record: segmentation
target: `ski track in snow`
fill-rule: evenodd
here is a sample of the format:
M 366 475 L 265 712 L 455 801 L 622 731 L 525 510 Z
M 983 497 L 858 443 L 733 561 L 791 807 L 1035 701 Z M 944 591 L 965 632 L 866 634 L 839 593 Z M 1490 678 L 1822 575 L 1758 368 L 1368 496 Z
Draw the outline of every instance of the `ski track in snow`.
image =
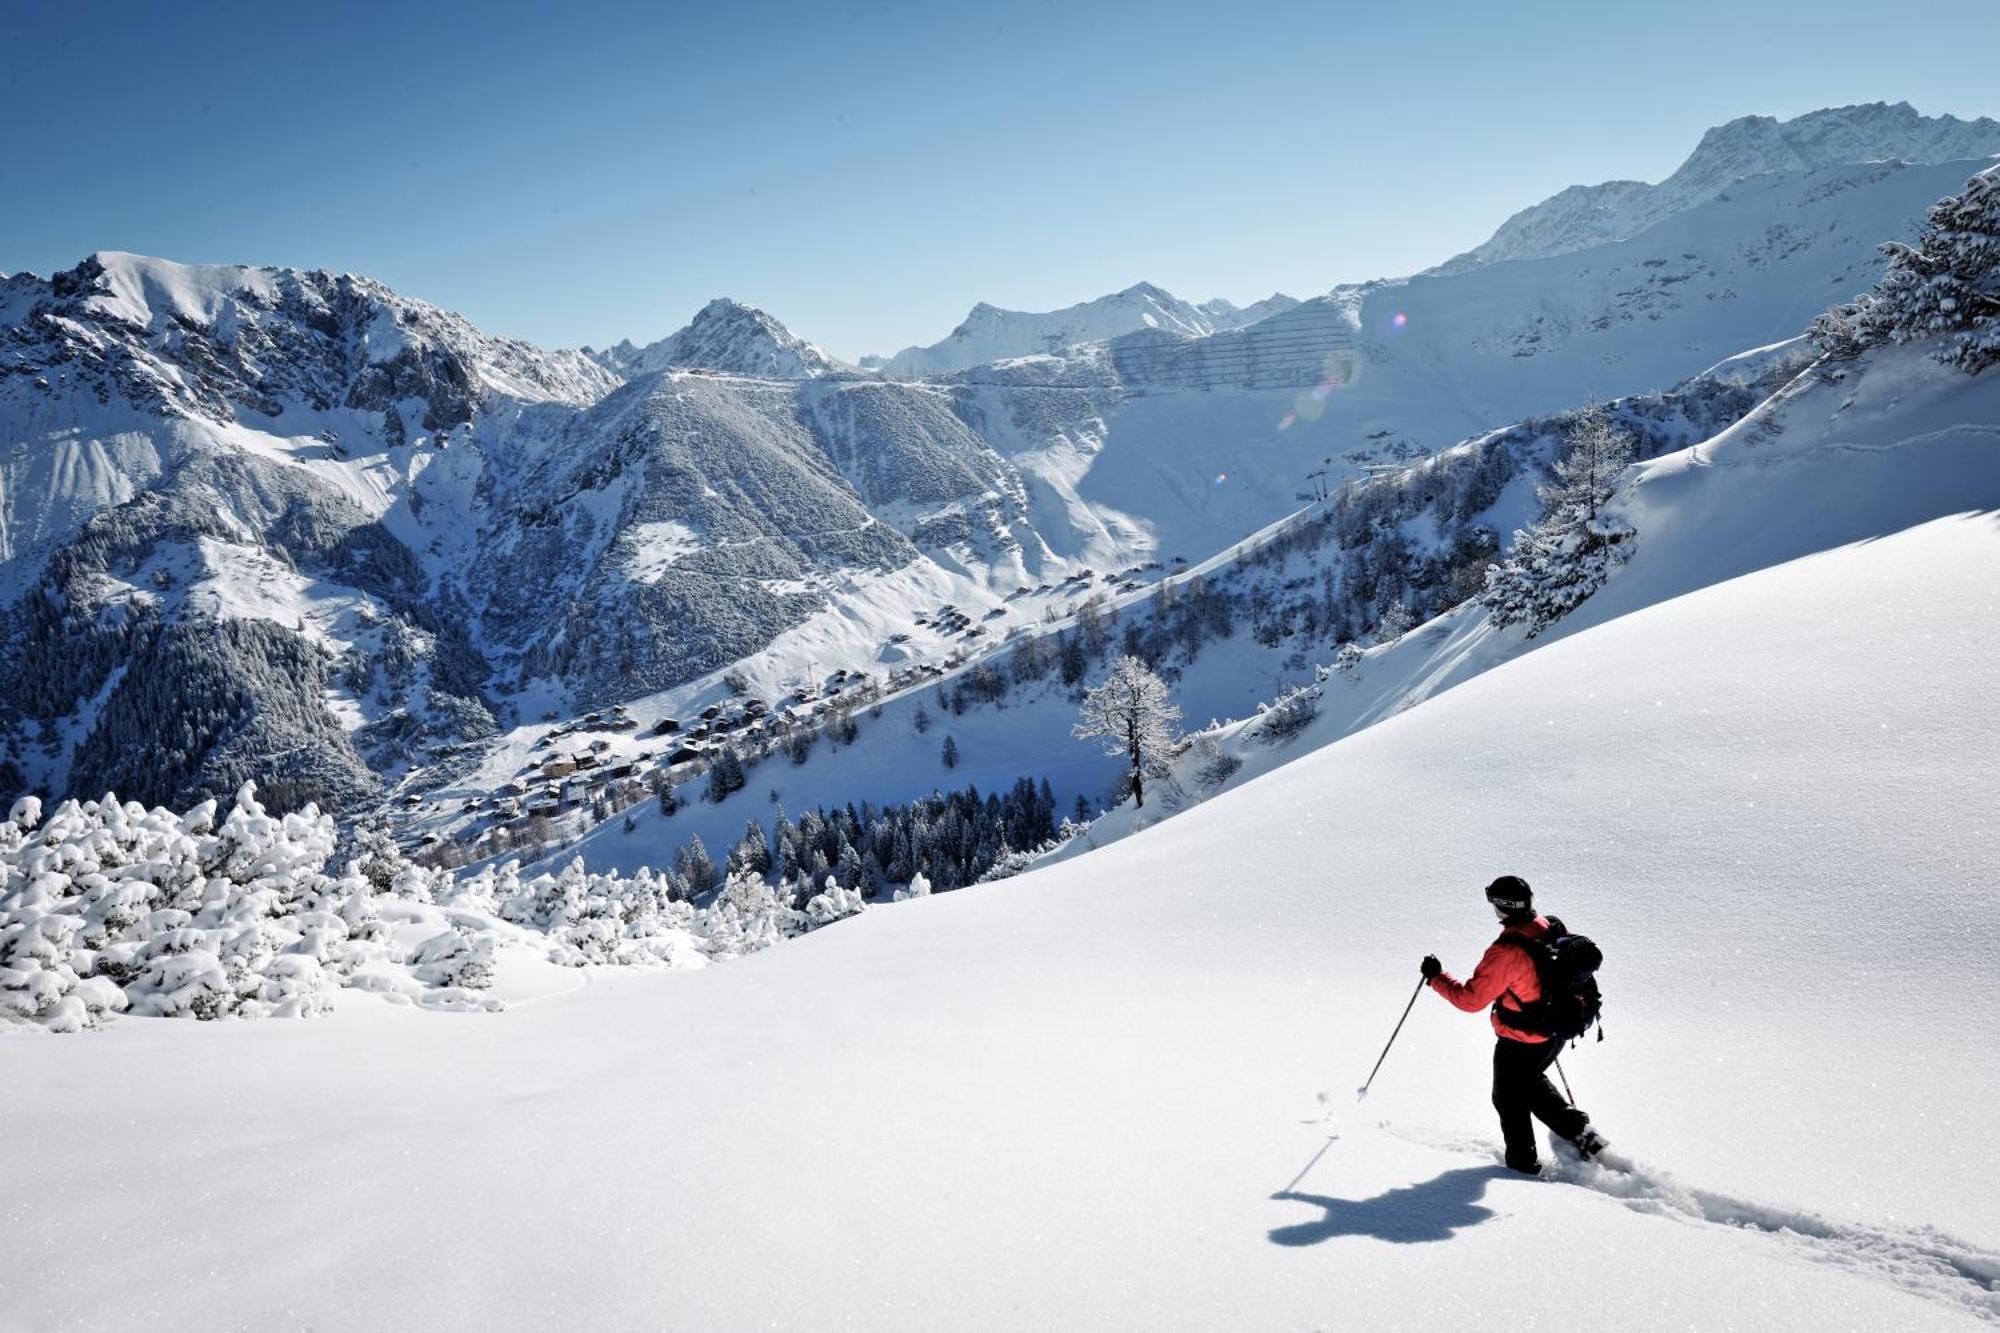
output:
M 2000 1253 L 1982 1248 L 1931 1226 L 1898 1227 L 1836 1221 L 1807 1210 L 1757 1202 L 1685 1184 L 1666 1171 L 1627 1158 L 1613 1149 L 1602 1165 L 1552 1153 L 1554 1170 L 1545 1163 L 1543 1179 L 1579 1186 L 1616 1200 L 1632 1210 L 1688 1224 L 1759 1234 L 1810 1260 L 1840 1267 L 2000 1325 Z M 1379 1121 L 1365 1126 L 1423 1147 L 1502 1162 L 1505 1156 L 1496 1142 L 1476 1136 L 1427 1131 Z M 1330 1109 L 1313 1124 L 1332 1141 L 1343 1124 L 1338 1111 Z

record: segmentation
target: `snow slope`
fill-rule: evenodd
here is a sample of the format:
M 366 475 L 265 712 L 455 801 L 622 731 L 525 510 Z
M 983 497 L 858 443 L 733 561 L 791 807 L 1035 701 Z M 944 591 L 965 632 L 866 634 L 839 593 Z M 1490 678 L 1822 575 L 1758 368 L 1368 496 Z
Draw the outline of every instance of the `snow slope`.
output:
M 1984 116 L 1967 122 L 1950 115 L 1927 117 L 1904 102 L 1867 104 L 1819 110 L 1783 122 L 1768 116 L 1746 116 L 1708 130 L 1693 152 L 1671 176 L 1655 185 L 1625 179 L 1569 188 L 1508 218 L 1489 240 L 1431 270 L 1438 273 L 1461 272 L 1487 263 L 1552 256 L 1631 236 L 1658 221 L 1714 198 L 1735 182 L 1758 175 L 1813 169 L 1831 165 L 1897 159 L 1923 164 L 2000 154 L 2000 123 Z
M 1274 745 L 1255 716 L 1214 730 L 1216 743 L 1243 762 L 1232 783 L 1243 783 L 1463 684 L 1537 647 L 1760 570 L 1961 513 L 2000 513 L 2000 375 L 1968 376 L 1932 361 L 1927 346 L 1877 348 L 1859 359 L 1811 367 L 1736 423 L 1713 437 L 1634 466 L 1612 506 L 1633 528 L 1630 557 L 1597 593 L 1531 641 L 1524 627 L 1495 628 L 1478 602 L 1467 603 L 1366 654 L 1316 690 L 1318 716 L 1296 736 Z M 1108 843 L 1163 815 L 1127 805 L 1096 820 L 1088 835 L 1057 854 L 1066 858 Z M 1202 757 L 1192 753 L 1177 766 L 1178 780 L 1198 798 L 1204 787 L 1193 778 Z
M 753 958 L 696 974 L 609 977 L 498 1016 L 426 1016 L 360 1002 L 312 1024 L 117 1024 L 96 1038 L 13 1043 L 8 1316 L 29 1327 L 447 1324 L 521 1328 L 636 1323 L 707 1327 L 1406 1327 L 1413 1322 L 1570 1328 L 1576 1309 L 1523 1254 L 1566 1255 L 1593 1309 L 1626 1328 L 1975 1328 L 2000 1318 L 2000 1177 L 1985 1142 L 2000 1081 L 1988 1048 L 2000 1011 L 1994 811 L 2000 524 L 1987 512 L 1947 518 L 1767 569 L 1578 633 L 1119 846 L 1008 882 L 880 911 Z M 1492 932 L 1478 887 L 1506 869 L 1606 945 L 1609 1037 L 1565 1062 L 1581 1101 L 1642 1168 L 1634 1180 L 1524 1181 L 1495 1170 L 1483 1024 L 1423 996 L 1366 1105 L 1351 1101 L 1430 949 L 1463 966 Z

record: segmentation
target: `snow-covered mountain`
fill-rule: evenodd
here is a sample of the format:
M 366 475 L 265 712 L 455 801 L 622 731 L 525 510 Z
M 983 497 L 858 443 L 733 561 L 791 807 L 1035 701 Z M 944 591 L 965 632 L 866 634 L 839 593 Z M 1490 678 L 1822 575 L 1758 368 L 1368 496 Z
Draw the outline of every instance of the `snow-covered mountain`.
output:
M 1197 337 L 1251 323 L 1297 305 L 1294 299 L 1279 293 L 1242 309 L 1221 298 L 1194 305 L 1150 283 L 1139 283 L 1123 291 L 1049 312 L 1011 311 L 980 302 L 946 339 L 927 347 L 909 347 L 891 357 L 863 357 L 862 365 L 894 377 L 935 376 L 994 361 L 1030 355 L 1056 353 L 1083 343 L 1099 342 L 1138 330 L 1155 329 L 1179 336 Z
M 586 348 L 583 352 L 619 376 L 632 377 L 666 369 L 695 369 L 750 377 L 793 380 L 854 373 L 854 368 L 838 361 L 813 344 L 801 339 L 765 312 L 724 298 L 708 303 L 685 328 L 643 349 L 626 340 L 600 353 Z
M 1932 366 L 1917 353 L 1881 352 L 1790 391 L 1725 436 L 1650 464 L 1630 489 L 1640 548 L 1600 596 L 1636 590 L 1614 613 L 1114 845 L 995 885 L 877 909 L 760 956 L 692 975 L 601 969 L 559 994 L 549 968 L 507 970 L 511 931 L 490 987 L 536 1001 L 484 1018 L 410 1012 L 365 993 L 425 1000 L 367 937 L 323 952 L 358 978 L 315 1023 L 116 1023 L 93 1039 L 16 1042 L 14 1128 L 35 1225 L 17 1229 L 10 1309 L 31 1326 L 203 1322 L 214 1296 L 189 1270 L 227 1273 L 233 1308 L 254 1323 L 634 1324 L 667 1309 L 698 1325 L 935 1327 L 940 1308 L 965 1327 L 1295 1327 L 1323 1323 L 1331 1300 L 1353 1327 L 1404 1327 L 1417 1290 L 1426 1319 L 1558 1329 L 1576 1320 L 1522 1253 L 1589 1253 L 1591 1300 L 1649 1326 L 1990 1328 L 2000 1267 L 2000 1181 L 1981 1143 L 1999 1086 L 1987 1047 L 2000 1015 L 1992 814 L 2000 545 L 1994 507 L 1993 382 Z M 1488 1101 L 1490 1030 L 1421 993 L 1364 1106 L 1353 1102 L 1430 951 L 1462 970 L 1492 936 L 1480 885 L 1505 870 L 1605 947 L 1608 1039 L 1564 1053 L 1565 1076 L 1630 1170 L 1563 1165 L 1534 1181 L 1501 1170 Z M 376 937 L 480 920 L 474 907 L 380 895 Z M 199 1198 L 203 1218 L 186 1246 L 131 1245 L 129 1219 Z M 438 1227 L 437 1200 L 548 1227 Z M 1467 627 L 1413 633 L 1398 675 Z M 581 878 L 544 884 L 552 910 L 588 909 Z M 777 1244 L 792 1258 L 743 1282 L 739 1257 Z M 864 1264 L 827 1236 L 895 1236 Z M 522 1281 L 522 1274 L 590 1271 L 589 1283 Z M 120 1281 L 84 1280 L 115 1252 Z
M 1865 104 L 1814 111 L 1783 122 L 1769 116 L 1745 116 L 1709 130 L 1689 157 L 1669 177 L 1655 185 L 1626 179 L 1571 187 L 1508 218 L 1489 240 L 1435 268 L 1432 273 L 1447 274 L 1507 260 L 1546 258 L 1633 236 L 1651 225 L 1716 198 L 1736 182 L 1768 173 L 1794 173 L 1839 165 L 1892 159 L 1927 164 L 2000 155 L 2000 121 L 1983 117 L 1966 122 L 1950 115 L 1923 116 L 1906 102 Z
M 650 354 L 667 365 L 620 379 L 594 359 L 484 337 L 460 319 L 360 279 L 294 271 L 190 266 L 105 254 L 46 281 L 22 274 L 5 282 L 6 348 L 0 403 L 17 444 L 0 462 L 8 662 L 18 669 L 0 707 L 13 779 L 49 789 L 107 786 L 173 800 L 263 776 L 271 797 L 349 803 L 389 777 L 485 736 L 522 690 L 565 707 L 662 688 L 727 665 L 830 604 L 832 579 L 879 575 L 940 556 L 969 587 L 997 564 L 1016 587 L 1046 555 L 1027 524 L 1018 478 L 933 389 L 827 376 L 817 353 L 761 313 L 718 302 Z M 315 770 L 291 786 L 257 766 L 290 753 Z
M 1172 297 L 1134 288 L 1154 322 L 1136 332 L 906 383 L 845 369 L 760 311 L 716 301 L 682 331 L 642 351 L 550 352 L 481 334 L 460 318 L 355 277 L 97 256 L 65 274 L 0 280 L 0 413 L 13 443 L 0 461 L 0 602 L 9 684 L 0 696 L 8 780 L 52 793 L 83 788 L 182 802 L 259 776 L 271 801 L 365 802 L 397 782 L 416 795 L 520 761 L 532 721 L 642 700 L 658 715 L 714 703 L 732 669 L 768 698 L 836 670 L 884 672 L 975 658 L 1080 600 L 1079 580 L 1117 574 L 1122 593 L 1268 529 L 1319 489 L 1514 422 L 1675 384 L 1740 349 L 1788 339 L 1825 305 L 1870 284 L 1881 240 L 1909 236 L 1927 203 L 1958 188 L 1973 165 L 1875 162 L 1756 176 L 1625 241 L 1571 254 L 1350 288 L 1214 333 L 1215 310 L 1163 319 Z

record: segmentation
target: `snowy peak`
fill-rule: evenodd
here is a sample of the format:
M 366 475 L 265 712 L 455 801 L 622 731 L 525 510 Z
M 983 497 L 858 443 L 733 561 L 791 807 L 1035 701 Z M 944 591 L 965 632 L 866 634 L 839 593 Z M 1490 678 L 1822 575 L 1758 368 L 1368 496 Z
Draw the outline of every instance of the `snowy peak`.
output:
M 155 327 L 168 320 L 212 326 L 231 303 L 243 299 L 273 307 L 280 297 L 278 270 L 236 265 L 191 265 L 119 251 L 98 251 L 76 268 L 57 276 L 57 293 L 77 295 L 86 308 L 108 319 L 143 328 Z
M 123 252 L 101 251 L 44 282 L 25 274 L 7 283 L 0 314 L 31 341 L 20 349 L 22 364 L 62 365 L 83 357 L 83 373 L 109 376 L 122 392 L 181 414 L 231 421 L 241 409 L 276 418 L 300 406 L 322 412 L 335 405 L 384 412 L 402 401 L 421 400 L 431 424 L 468 422 L 487 393 L 517 401 L 588 405 L 615 387 L 615 379 L 577 352 L 549 352 L 526 343 L 485 334 L 457 314 L 404 297 L 378 282 L 349 274 L 237 265 L 193 265 Z
M 895 376 L 924 376 L 945 374 L 993 361 L 1031 355 L 1054 354 L 1083 343 L 1099 342 L 1141 331 L 1154 330 L 1182 337 L 1203 337 L 1220 330 L 1235 328 L 1299 304 L 1281 293 L 1242 310 L 1223 299 L 1195 305 L 1151 283 L 1140 282 L 1122 291 L 1055 311 L 1031 312 L 1008 310 L 981 301 L 947 339 L 927 347 L 910 347 L 890 358 L 864 357 L 863 364 Z
M 1894 159 L 1930 163 L 1987 156 L 2000 151 L 2000 123 L 1986 117 L 1967 122 L 1949 115 L 1926 118 L 1906 102 L 1894 104 L 1875 103 L 1813 112 L 1785 122 L 1769 116 L 1747 116 L 1708 130 L 1691 155 L 1661 187 L 1683 193 L 1716 192 L 1734 181 L 1768 172 L 1799 171 L 1840 164 Z
M 1282 293 L 1275 293 L 1269 297 L 1240 308 L 1224 298 L 1216 298 L 1200 303 L 1197 308 L 1209 319 L 1214 329 L 1218 331 L 1241 327 L 1290 311 L 1302 304 L 1299 300 Z
M 629 377 L 670 369 L 696 369 L 757 378 L 801 380 L 852 372 L 852 368 L 789 331 L 780 321 L 760 310 L 723 297 L 709 302 L 685 328 L 645 348 L 636 348 L 629 340 L 603 352 L 589 353 L 603 366 Z
M 1708 130 L 1688 158 L 1665 180 L 1657 184 L 1626 180 L 1571 187 L 1510 217 L 1487 242 L 1431 270 L 1439 274 L 1460 272 L 1493 262 L 1549 257 L 1628 238 L 1664 219 L 1712 200 L 1737 181 L 1764 174 L 1801 172 L 1846 164 L 1896 159 L 1925 165 L 2000 154 L 2000 122 L 1984 117 L 1968 121 L 1949 115 L 1927 117 L 1903 102 L 1866 104 L 1815 111 L 1784 122 L 1770 116 L 1745 116 Z

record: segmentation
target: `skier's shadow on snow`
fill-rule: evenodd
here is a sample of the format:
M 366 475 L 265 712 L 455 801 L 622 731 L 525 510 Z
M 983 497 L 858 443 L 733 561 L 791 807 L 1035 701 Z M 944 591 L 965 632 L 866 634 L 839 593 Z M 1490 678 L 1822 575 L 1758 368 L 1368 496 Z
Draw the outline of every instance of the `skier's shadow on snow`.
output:
M 1287 1191 L 1272 1195 L 1274 1199 L 1307 1203 L 1326 1210 L 1322 1219 L 1271 1229 L 1269 1238 L 1274 1244 L 1295 1247 L 1317 1244 L 1343 1236 L 1369 1236 L 1395 1243 L 1421 1243 L 1447 1240 L 1457 1231 L 1492 1218 L 1494 1211 L 1477 1203 L 1491 1181 L 1508 1173 L 1498 1166 L 1454 1168 L 1422 1183 L 1395 1188 L 1367 1200 L 1351 1200 Z

